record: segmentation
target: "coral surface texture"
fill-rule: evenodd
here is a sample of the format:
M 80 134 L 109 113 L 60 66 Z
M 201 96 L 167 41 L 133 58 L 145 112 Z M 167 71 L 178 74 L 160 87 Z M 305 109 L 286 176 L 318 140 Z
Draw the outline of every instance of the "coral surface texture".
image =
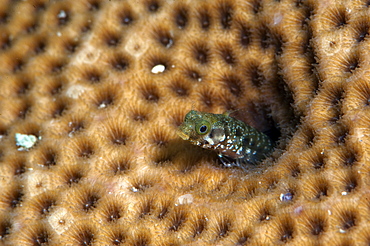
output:
M 370 237 L 370 125 L 370 0 L 58 0 L 0 0 L 0 245 L 42 246 L 51 245 L 132 245 L 136 246 L 197 245 L 370 245 Z M 274 138 L 274 151 L 260 163 L 239 168 L 225 166 L 212 151 L 201 148 L 181 139 L 177 134 L 185 115 L 192 109 L 212 113 L 230 113 Z

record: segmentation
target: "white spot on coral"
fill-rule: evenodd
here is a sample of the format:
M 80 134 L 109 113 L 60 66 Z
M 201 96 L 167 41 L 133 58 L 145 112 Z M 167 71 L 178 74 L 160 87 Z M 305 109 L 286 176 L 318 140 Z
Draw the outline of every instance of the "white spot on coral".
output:
M 273 24 L 276 25 L 280 24 L 283 18 L 283 15 L 279 12 L 277 13 L 275 13 L 274 16 L 273 20 Z
M 62 10 L 58 13 L 57 17 L 60 18 L 66 18 L 67 16 L 66 12 L 63 10 Z
M 186 194 L 184 195 L 183 195 L 179 197 L 178 197 L 177 201 L 177 205 L 189 204 L 193 203 L 194 199 L 194 197 L 190 194 Z
M 31 148 L 36 144 L 37 140 L 38 140 L 36 136 L 32 135 L 23 134 L 19 133 L 16 133 L 15 135 L 16 145 L 19 146 L 18 151 L 27 150 Z
M 162 73 L 164 72 L 166 68 L 165 65 L 161 64 L 158 64 L 154 66 L 151 70 L 152 73 L 155 74 Z
M 70 228 L 70 226 L 74 223 L 72 215 L 69 213 L 68 213 L 67 209 L 60 207 L 55 207 L 55 211 L 53 208 L 53 214 L 52 212 L 49 218 L 48 216 L 48 221 L 50 225 L 56 233 L 60 235 Z
M 143 31 L 141 33 L 135 32 L 131 33 L 130 37 L 126 43 L 125 47 L 124 48 L 129 54 L 136 57 L 140 57 L 149 47 L 150 44 L 148 42 L 147 33 Z
M 86 87 L 82 85 L 73 85 L 69 87 L 66 92 L 66 96 L 71 98 L 76 99 L 80 97 L 81 95 L 87 91 L 91 90 L 91 89 Z

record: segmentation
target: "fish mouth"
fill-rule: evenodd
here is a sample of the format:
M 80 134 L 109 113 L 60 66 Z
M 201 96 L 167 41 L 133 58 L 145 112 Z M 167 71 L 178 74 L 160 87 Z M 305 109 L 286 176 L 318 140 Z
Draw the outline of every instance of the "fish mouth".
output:
M 184 140 L 189 140 L 190 136 L 189 138 L 189 135 L 188 135 L 182 131 L 178 130 L 180 131 L 177 131 L 178 136 L 182 138 Z

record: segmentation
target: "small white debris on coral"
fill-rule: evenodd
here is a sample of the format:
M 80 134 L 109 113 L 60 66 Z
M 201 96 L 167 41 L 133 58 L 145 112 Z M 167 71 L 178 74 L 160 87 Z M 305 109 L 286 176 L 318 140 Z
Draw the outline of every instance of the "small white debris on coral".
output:
M 151 69 L 151 73 L 155 74 L 162 73 L 164 72 L 166 68 L 165 65 L 161 64 L 158 64 L 156 65 Z
M 18 150 L 19 151 L 27 150 L 33 147 L 36 143 L 38 139 L 35 135 L 31 135 L 26 134 L 16 133 L 15 135 L 16 145 L 19 147 Z
M 176 205 L 190 204 L 193 203 L 194 199 L 194 197 L 190 194 L 187 194 L 183 195 L 179 197 L 178 197 Z

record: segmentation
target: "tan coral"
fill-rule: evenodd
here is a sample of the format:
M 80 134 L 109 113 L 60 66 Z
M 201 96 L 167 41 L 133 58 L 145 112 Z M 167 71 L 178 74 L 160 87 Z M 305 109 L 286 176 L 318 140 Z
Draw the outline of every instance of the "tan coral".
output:
M 11 245 L 350 245 L 370 244 L 370 232 L 367 225 L 370 213 L 369 198 L 369 105 L 370 99 L 369 72 L 370 22 L 368 1 L 260 0 L 175 1 L 153 0 L 130 1 L 118 0 L 48 1 L 44 0 L 14 1 L 0 2 L 0 245 Z M 213 152 L 196 147 L 178 137 L 176 132 L 186 113 L 192 109 L 216 113 L 229 111 L 260 130 L 271 130 L 277 141 L 275 152 L 259 165 L 241 169 L 224 167 Z M 29 149 L 16 146 L 15 133 L 36 136 L 36 144 Z

